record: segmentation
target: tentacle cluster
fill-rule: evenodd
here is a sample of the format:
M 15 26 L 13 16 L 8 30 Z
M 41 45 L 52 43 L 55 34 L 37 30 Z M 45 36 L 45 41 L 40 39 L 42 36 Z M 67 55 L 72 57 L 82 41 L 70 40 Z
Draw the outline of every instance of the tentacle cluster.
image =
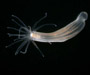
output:
M 30 35 L 32 31 L 31 32 L 31 27 L 30 26 L 26 26 L 22 20 L 16 16 L 14 15 L 12 15 L 12 17 L 17 19 L 21 24 L 20 24 L 16 21 L 13 19 L 11 20 L 19 26 L 19 29 L 12 27 L 7 27 L 7 29 L 11 29 L 19 32 L 17 33 L 19 34 L 15 34 L 7 33 L 9 36 L 10 37 L 15 36 L 18 38 L 14 39 L 14 42 L 7 46 L 6 47 L 6 48 L 11 46 L 19 42 L 23 41 L 17 49 L 15 53 L 16 56 L 20 51 L 20 53 L 25 54 L 26 53 L 30 43 L 32 42 L 41 54 L 44 58 L 44 55 L 36 44 L 31 38 Z M 33 31 L 35 31 L 47 25 L 54 25 L 55 27 L 58 25 L 54 24 L 44 24 L 39 27 L 36 28 L 37 24 L 45 18 L 47 17 L 47 13 L 45 13 L 45 16 L 41 18 L 41 19 L 36 22 L 35 23 L 32 28 Z M 26 45 L 25 51 L 21 51 L 21 49 Z
M 31 27 L 27 27 L 17 16 L 13 15 L 11 16 L 17 19 L 22 23 L 20 24 L 13 19 L 11 20 L 14 22 L 19 26 L 19 29 L 17 29 L 13 27 L 7 27 L 7 29 L 10 29 L 18 31 L 18 34 L 14 34 L 8 33 L 9 37 L 16 36 L 18 38 L 14 39 L 14 42 L 7 46 L 6 47 L 6 48 L 11 46 L 19 42 L 23 41 L 19 47 L 17 49 L 15 53 L 16 56 L 19 52 L 19 51 L 20 51 L 21 52 L 20 53 L 25 54 L 27 51 L 28 47 L 30 43 L 30 36 L 29 36 L 31 32 Z M 21 51 L 20 50 L 22 49 L 25 44 L 27 44 L 24 52 L 22 51 Z

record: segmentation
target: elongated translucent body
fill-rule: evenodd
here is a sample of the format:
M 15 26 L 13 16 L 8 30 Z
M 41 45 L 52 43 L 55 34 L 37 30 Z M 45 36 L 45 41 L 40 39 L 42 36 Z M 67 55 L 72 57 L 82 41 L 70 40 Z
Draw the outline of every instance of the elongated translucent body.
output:
M 42 42 L 64 42 L 72 38 L 78 34 L 84 27 L 85 25 L 85 21 L 86 21 L 88 16 L 86 12 L 81 12 L 75 20 L 64 27 L 60 29 L 50 33 L 45 33 L 33 31 L 30 36 L 32 39 L 32 40 Z
M 45 16 L 41 18 L 41 19 L 36 22 L 35 23 L 33 27 L 32 26 L 32 30 L 30 26 L 26 26 L 21 19 L 20 20 L 17 16 L 13 15 L 11 16 L 17 19 L 17 21 L 18 19 L 20 23 L 16 22 L 13 18 L 12 21 L 15 22 L 19 27 L 19 29 L 17 29 L 13 27 L 8 27 L 6 28 L 11 29 L 19 32 L 16 34 L 12 34 L 8 33 L 9 37 L 14 36 L 18 38 L 14 39 L 14 42 L 11 44 L 5 47 L 7 47 L 11 46 L 19 42 L 23 41 L 19 47 L 17 49 L 15 53 L 16 56 L 20 51 L 20 53 L 25 54 L 27 51 L 28 47 L 30 43 L 31 42 L 32 42 L 44 58 L 44 55 L 34 41 L 49 43 L 56 42 L 64 42 L 72 38 L 77 35 L 77 34 L 81 32 L 85 25 L 85 21 L 87 20 L 88 16 L 89 15 L 85 12 L 81 12 L 74 21 L 70 23 L 64 27 L 52 32 L 48 33 L 38 32 L 37 30 L 44 26 L 48 25 L 52 25 L 57 26 L 56 24 L 46 24 L 42 25 L 39 27 L 35 28 L 39 22 L 43 20 L 43 19 L 47 17 L 47 13 L 45 13 Z M 21 49 L 26 45 L 25 51 L 21 51 Z

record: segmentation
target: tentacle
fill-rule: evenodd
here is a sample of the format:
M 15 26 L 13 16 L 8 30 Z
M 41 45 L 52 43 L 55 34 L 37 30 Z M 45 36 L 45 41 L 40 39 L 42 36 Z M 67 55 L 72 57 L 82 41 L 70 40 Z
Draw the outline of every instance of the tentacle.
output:
M 33 30 L 36 31 L 43 27 L 48 25 L 52 25 L 56 27 L 58 26 L 55 24 L 44 24 L 40 26 Z
M 22 27 L 22 25 L 17 22 L 13 19 L 10 19 L 19 26 Z
M 6 48 L 11 46 L 15 44 L 24 40 L 26 38 L 21 38 L 23 39 L 19 39 L 19 40 L 14 42 L 7 46 L 5 46 Z
M 15 34 L 7 33 L 9 37 L 14 36 L 26 36 L 24 34 L 20 35 L 19 34 Z
M 14 30 L 19 31 L 19 29 L 12 27 L 7 27 L 7 29 L 11 29 Z M 20 31 L 23 33 L 25 33 L 25 31 Z
M 41 53 L 42 57 L 44 57 L 44 55 L 37 45 L 33 40 L 32 42 L 40 53 Z
M 19 38 L 14 39 L 14 41 L 16 41 L 19 40 Z M 21 39 L 21 38 L 20 39 Z
M 47 12 L 46 12 L 44 17 L 43 17 L 39 20 L 36 22 L 35 23 L 33 27 L 31 28 L 34 30 L 38 23 L 47 17 Z
M 27 45 L 24 52 L 22 51 L 20 51 L 20 53 L 25 54 L 27 53 L 27 50 L 30 44 L 30 41 L 28 41 Z
M 21 22 L 23 26 L 27 27 L 22 20 L 18 17 L 14 15 L 11 16 L 14 17 L 18 20 L 20 21 L 18 22 Z
M 51 42 L 47 42 L 51 45 L 53 44 Z
M 16 56 L 18 53 L 27 42 L 27 40 L 26 40 L 24 41 L 23 41 L 19 47 L 17 49 L 15 53 Z

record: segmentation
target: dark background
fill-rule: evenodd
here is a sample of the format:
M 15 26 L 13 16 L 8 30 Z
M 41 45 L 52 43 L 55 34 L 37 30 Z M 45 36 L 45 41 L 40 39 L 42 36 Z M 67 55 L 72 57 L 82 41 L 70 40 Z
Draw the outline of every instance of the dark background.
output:
M 18 27 L 16 24 L 11 21 L 11 15 L 13 14 L 17 16 L 23 20 L 26 25 L 34 26 L 33 25 L 34 23 L 42 17 L 43 17 L 45 12 L 49 13 L 48 14 L 47 18 L 41 22 L 39 23 L 37 27 L 43 24 L 48 23 L 53 23 L 58 25 L 58 27 L 56 28 L 52 26 L 46 26 L 40 29 L 39 31 L 46 32 L 50 32 L 58 29 L 66 25 L 70 22 L 74 20 L 81 11 L 86 11 L 89 15 L 89 4 L 90 4 L 88 0 L 40 0 L 32 0 L 28 1 L 22 0 L 24 1 L 10 1 L 12 2 L 4 1 L 0 2 L 0 24 L 0 74 L 1 72 L 5 73 L 8 72 L 12 74 L 18 74 L 27 73 L 30 75 L 53 75 L 51 74 L 58 75 L 63 75 L 67 74 L 72 75 L 79 75 L 83 74 L 85 75 L 89 72 L 89 66 L 90 60 L 89 55 L 90 57 L 89 49 L 90 51 L 89 44 L 89 36 L 90 32 L 89 19 L 86 21 L 86 25 L 84 29 L 80 34 L 73 38 L 65 42 L 61 43 L 54 43 L 51 45 L 47 43 L 44 43 L 36 42 L 39 47 L 41 50 L 45 55 L 45 57 L 43 58 L 36 48 L 31 44 L 30 45 L 28 49 L 28 51 L 25 55 L 21 54 L 18 54 L 16 57 L 14 54 L 16 50 L 20 43 L 6 49 L 5 46 L 11 43 L 12 43 L 14 38 L 9 38 L 6 33 L 11 32 L 17 33 L 15 31 L 9 30 L 6 29 L 7 26 Z

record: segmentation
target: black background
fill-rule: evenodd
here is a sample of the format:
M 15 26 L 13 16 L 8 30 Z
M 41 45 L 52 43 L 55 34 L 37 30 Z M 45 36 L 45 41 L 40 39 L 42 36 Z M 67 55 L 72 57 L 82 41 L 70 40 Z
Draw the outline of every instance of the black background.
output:
M 6 28 L 7 26 L 18 27 L 16 24 L 11 21 L 11 15 L 13 14 L 17 16 L 23 20 L 25 24 L 29 26 L 33 26 L 34 23 L 42 17 L 43 17 L 45 12 L 49 13 L 48 14 L 47 18 L 39 23 L 37 27 L 43 24 L 48 23 L 53 23 L 58 25 L 58 27 L 56 28 L 52 26 L 46 26 L 40 29 L 39 31 L 46 32 L 50 32 L 58 29 L 66 25 L 70 22 L 74 20 L 81 11 L 86 11 L 89 15 L 89 1 L 87 0 L 40 0 L 32 0 L 28 1 L 22 0 L 24 1 L 9 1 L 11 2 L 5 1 L 6 2 L 2 1 L 0 4 L 0 22 L 1 20 L 0 25 L 0 73 L 3 72 L 3 73 L 8 72 L 12 74 L 18 74 L 27 73 L 30 75 L 53 75 L 51 74 L 58 75 L 63 75 L 67 74 L 72 75 L 79 75 L 83 74 L 86 75 L 89 71 L 89 66 L 90 60 L 89 55 L 90 57 L 89 48 L 89 36 L 90 32 L 89 19 L 86 21 L 86 25 L 84 29 L 80 34 L 73 38 L 65 42 L 61 43 L 52 43 L 52 45 L 45 43 L 36 42 L 39 47 L 41 50 L 45 55 L 45 57 L 43 58 L 36 48 L 31 44 L 30 45 L 28 49 L 28 51 L 25 55 L 21 54 L 18 54 L 16 57 L 14 54 L 16 50 L 20 43 L 10 47 L 6 49 L 5 46 L 11 43 L 12 43 L 14 38 L 9 38 L 6 33 L 10 32 L 15 33 L 17 32 L 11 30 L 7 30 Z

